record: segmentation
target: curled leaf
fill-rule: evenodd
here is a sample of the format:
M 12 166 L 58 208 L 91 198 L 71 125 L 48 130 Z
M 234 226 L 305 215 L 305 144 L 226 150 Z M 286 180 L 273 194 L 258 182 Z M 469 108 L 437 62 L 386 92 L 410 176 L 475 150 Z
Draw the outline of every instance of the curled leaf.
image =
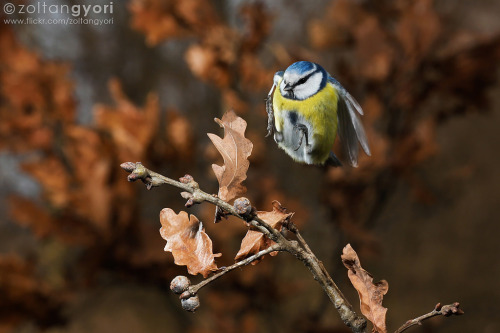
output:
M 373 332 L 386 333 L 387 331 L 385 322 L 387 309 L 382 306 L 383 297 L 388 291 L 388 282 L 384 280 L 373 284 L 373 277 L 365 270 L 361 267 L 359 259 L 356 253 L 349 243 L 344 248 L 341 258 L 344 265 L 348 270 L 348 276 L 351 282 L 357 291 L 360 299 L 360 305 L 361 311 L 373 325 Z
M 164 251 L 171 251 L 176 265 L 186 265 L 189 273 L 195 275 L 199 273 L 206 277 L 212 271 L 218 270 L 215 262 L 215 257 L 218 257 L 222 254 L 213 254 L 212 241 L 205 232 L 202 223 L 193 215 L 189 216 L 186 212 L 182 211 L 178 214 L 168 208 L 164 208 L 160 214 L 160 221 L 162 225 L 160 232 L 161 236 L 167 241 Z
M 243 239 L 239 250 L 235 258 L 236 261 L 241 260 L 257 253 L 273 245 L 274 242 L 262 233 L 260 231 L 248 230 L 247 233 Z M 277 230 L 281 231 L 284 222 L 290 219 L 294 213 L 289 213 L 281 206 L 279 202 L 275 201 L 273 203 L 273 208 L 272 212 L 258 211 L 257 216 L 264 221 Z M 255 264 L 259 261 L 255 261 L 251 264 Z

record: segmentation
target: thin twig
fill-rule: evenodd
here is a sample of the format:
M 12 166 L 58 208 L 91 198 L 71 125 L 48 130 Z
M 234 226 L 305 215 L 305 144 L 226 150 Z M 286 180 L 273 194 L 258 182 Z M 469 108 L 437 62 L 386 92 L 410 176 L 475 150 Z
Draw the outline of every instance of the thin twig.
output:
M 252 226 L 257 229 L 277 244 L 278 251 L 285 251 L 290 253 L 303 262 L 303 263 L 310 271 L 314 278 L 321 286 L 338 311 L 343 322 L 355 333 L 364 333 L 367 325 L 366 319 L 356 314 L 351 305 L 336 285 L 322 264 L 316 257 L 298 231 L 296 230 L 297 237 L 299 242 L 287 239 L 277 230 L 254 214 L 242 216 L 233 206 L 217 197 L 201 190 L 198 185 L 191 176 L 187 175 L 181 178 L 179 182 L 147 169 L 140 163 L 127 162 L 120 165 L 122 168 L 130 173 L 127 180 L 132 181 L 140 180 L 145 184 L 148 189 L 165 184 L 171 185 L 179 188 L 188 193 L 182 196 L 188 199 L 186 206 L 207 201 L 219 207 L 228 213 L 248 223 Z M 226 273 L 226 271 L 221 271 L 197 285 L 198 289 L 210 282 Z M 240 267 L 246 263 L 255 260 L 254 255 L 236 264 Z M 197 286 L 192 286 L 193 290 Z M 188 290 L 189 294 L 192 292 Z
M 395 331 L 395 333 L 400 333 L 411 327 L 415 325 L 422 325 L 422 321 L 433 317 L 441 315 L 446 317 L 452 315 L 461 315 L 465 313 L 459 307 L 459 303 L 455 301 L 455 303 L 443 306 L 439 302 L 432 311 L 428 313 L 408 321 Z
M 280 244 L 275 243 L 271 246 L 265 249 L 234 264 L 230 266 L 226 267 L 217 273 L 204 280 L 197 284 L 189 287 L 187 291 L 188 291 L 190 296 L 194 296 L 203 287 L 213 281 L 219 278 L 229 272 L 237 268 L 247 265 L 260 258 L 272 252 L 279 251 L 285 251 Z
M 313 253 L 312 251 L 305 240 L 300 233 L 299 230 L 294 223 L 290 221 L 287 225 L 287 229 L 294 233 L 302 247 L 309 253 Z

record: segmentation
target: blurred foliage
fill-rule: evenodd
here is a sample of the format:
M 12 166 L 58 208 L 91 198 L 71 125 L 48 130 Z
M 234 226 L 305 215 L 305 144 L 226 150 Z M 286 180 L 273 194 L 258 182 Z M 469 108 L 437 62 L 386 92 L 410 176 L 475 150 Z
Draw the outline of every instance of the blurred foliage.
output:
M 259 2 L 243 3 L 239 9 L 242 25 L 232 23 L 213 2 L 201 0 L 131 0 L 127 5 L 130 16 L 130 27 L 141 34 L 151 49 L 175 39 L 188 43 L 183 59 L 194 77 L 216 88 L 220 95 L 220 115 L 230 107 L 256 127 L 247 130 L 254 149 L 250 159 L 249 196 L 257 207 L 278 200 L 296 212 L 295 221 L 301 227 L 318 207 L 307 207 L 291 193 L 285 194 L 278 185 L 277 176 L 268 172 L 272 159 L 263 135 L 267 124 L 263 99 L 271 85 L 273 73 L 297 60 L 326 61 L 322 64 L 360 100 L 365 113 L 363 120 L 372 150 L 372 157 L 362 157 L 358 168 L 325 169 L 320 198 L 312 198 L 328 208 L 332 217 L 321 223 L 333 223 L 341 232 L 342 237 L 354 243 L 360 256 L 378 252 L 378 241 L 370 230 L 398 181 L 406 181 L 413 187 L 414 199 L 429 203 L 435 200 L 419 179 L 415 169 L 439 151 L 436 141 L 436 129 L 450 118 L 488 110 L 487 88 L 496 83 L 496 71 L 500 55 L 500 34 L 481 35 L 452 25 L 438 13 L 434 1 L 331 1 L 320 17 L 309 19 L 306 39 L 293 47 L 277 43 L 267 44 L 276 15 Z M 20 43 L 11 26 L 1 25 L 0 34 L 0 151 L 24 155 L 21 170 L 40 184 L 42 196 L 36 200 L 13 195 L 7 200 L 9 219 L 30 230 L 44 245 L 59 244 L 59 265 L 48 272 L 44 271 L 42 254 L 29 257 L 13 254 L 0 255 L 0 331 L 8 332 L 28 319 L 43 328 L 64 324 L 68 320 L 63 310 L 88 289 L 99 285 L 104 277 L 113 281 L 138 281 L 145 285 L 165 285 L 179 270 L 162 250 L 164 243 L 158 233 L 159 224 L 147 223 L 146 211 L 151 209 L 141 187 L 126 183 L 118 164 L 125 161 L 140 161 L 152 169 L 156 167 L 195 173 L 214 181 L 209 167 L 218 154 L 211 145 L 204 145 L 194 126 L 196 117 L 174 109 L 162 110 L 157 93 L 149 93 L 142 104 L 137 105 L 124 92 L 119 79 L 109 77 L 109 93 L 112 103 L 94 105 L 92 123 L 84 125 L 77 121 L 75 91 L 79 89 L 71 77 L 72 63 L 45 59 L 35 51 Z M 310 332 L 341 332 L 320 322 L 324 309 L 319 305 L 297 319 L 272 308 L 272 300 L 285 299 L 288 291 L 303 288 L 292 281 L 270 280 L 269 258 L 243 276 L 227 277 L 225 282 L 206 292 L 211 314 L 197 313 L 199 320 L 180 318 L 185 332 L 243 332 L 266 331 L 262 326 L 270 316 L 285 316 L 279 330 L 308 327 Z M 225 253 L 225 247 L 237 248 L 244 227 L 225 221 L 211 235 L 216 250 Z M 203 222 L 213 220 L 213 207 L 203 205 L 196 214 Z M 283 155 L 282 169 L 293 162 Z

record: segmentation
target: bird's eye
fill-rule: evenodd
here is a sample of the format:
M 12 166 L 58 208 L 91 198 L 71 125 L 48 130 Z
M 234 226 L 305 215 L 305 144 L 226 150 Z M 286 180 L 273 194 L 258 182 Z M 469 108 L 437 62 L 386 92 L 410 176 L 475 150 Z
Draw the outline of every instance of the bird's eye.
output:
M 303 78 L 301 79 L 296 83 L 300 85 L 301 84 L 305 83 L 307 80 L 307 78 Z

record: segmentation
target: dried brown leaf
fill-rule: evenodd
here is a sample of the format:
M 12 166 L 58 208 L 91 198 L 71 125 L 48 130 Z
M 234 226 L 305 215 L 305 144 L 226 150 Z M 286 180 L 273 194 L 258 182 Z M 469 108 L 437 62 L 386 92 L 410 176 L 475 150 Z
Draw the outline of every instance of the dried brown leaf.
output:
M 147 150 L 154 140 L 159 128 L 160 109 L 158 96 L 152 93 L 148 94 L 144 107 L 136 107 L 124 93 L 120 82 L 116 79 L 111 79 L 108 84 L 110 92 L 114 101 L 114 105 L 110 106 L 101 104 L 97 104 L 94 108 L 95 119 L 98 129 L 109 133 L 117 147 L 119 160 L 126 161 L 136 161 L 143 160 Z
M 272 241 L 262 233 L 258 231 L 249 230 L 243 239 L 239 250 L 235 258 L 236 261 L 240 260 L 255 254 L 273 245 L 274 242 Z M 278 231 L 281 231 L 284 222 L 291 218 L 294 213 L 289 213 L 283 208 L 279 202 L 275 201 L 273 203 L 273 210 L 270 212 L 260 211 L 256 215 Z M 259 261 L 255 261 L 251 264 L 255 264 Z
M 394 65 L 395 55 L 395 50 L 386 31 L 384 30 L 379 18 L 373 15 L 367 15 L 364 20 L 357 25 L 354 31 L 354 35 L 356 40 L 356 48 L 357 58 L 359 62 L 360 72 L 365 78 L 372 80 L 384 80 L 389 76 Z
M 179 17 L 182 25 L 189 27 L 190 30 L 200 34 L 207 33 L 208 28 L 213 28 L 219 24 L 219 20 L 214 3 L 202 0 L 185 0 L 183 1 L 174 1 L 175 10 L 174 17 L 176 13 Z
M 80 216 L 96 227 L 103 235 L 111 231 L 111 217 L 113 206 L 113 194 L 109 184 L 109 180 L 111 176 L 112 164 L 111 158 L 106 154 L 104 142 L 95 130 L 80 126 L 67 126 L 65 130 L 66 137 L 64 150 L 67 160 L 71 161 L 72 169 L 71 178 L 80 185 L 70 187 L 71 193 L 70 200 L 68 204 L 76 215 Z
M 273 79 L 275 69 L 270 69 L 265 67 L 260 60 L 256 54 L 248 53 L 243 53 L 240 58 L 239 71 L 241 79 L 242 84 L 245 88 L 245 90 L 254 91 L 267 90 L 269 84 Z M 242 100 L 240 103 L 246 103 Z M 242 97 L 237 97 L 240 99 Z M 245 108 L 248 109 L 248 106 Z
M 39 238 L 56 238 L 62 241 L 66 244 L 90 246 L 96 242 L 96 232 L 92 225 L 85 220 L 70 214 L 67 209 L 63 214 L 61 210 L 59 216 L 52 213 L 41 205 L 36 204 L 28 199 L 15 196 L 9 197 L 9 215 L 17 223 L 27 228 L 31 229 L 35 236 Z
M 44 59 L 18 42 L 12 26 L 4 25 L 0 32 L 0 47 L 2 51 L 0 57 L 1 66 L 0 71 L 0 149 L 8 149 L 15 152 L 23 152 L 37 149 L 48 150 L 54 143 L 54 134 L 52 130 L 54 126 L 62 127 L 74 121 L 75 111 L 75 102 L 73 90 L 73 83 L 69 76 L 71 69 L 69 65 Z
M 46 272 L 40 273 L 42 270 L 38 260 L 24 258 L 19 255 L 9 254 L 2 254 L 0 257 L 0 295 L 0 307 L 2 310 L 0 314 L 1 321 L 0 326 L 0 332 L 3 333 L 19 331 L 26 321 L 35 319 L 46 318 L 52 318 L 54 314 L 59 312 L 70 293 L 56 288 L 58 287 L 52 282 L 58 279 L 53 278 L 54 267 L 50 265 L 50 279 Z M 38 256 L 43 256 L 39 252 Z
M 175 150 L 186 155 L 191 155 L 194 151 L 193 147 L 194 145 L 194 137 L 192 129 L 189 120 L 178 112 L 174 110 L 169 110 L 166 115 L 167 119 L 166 129 L 165 133 L 167 138 Z
M 54 231 L 57 227 L 57 222 L 53 217 L 48 214 L 48 212 L 31 201 L 21 197 L 13 196 L 9 198 L 10 217 L 19 224 L 25 227 L 31 228 L 36 237 L 43 238 L 56 232 Z
M 175 37 L 179 37 L 187 34 L 186 30 L 165 4 L 160 1 L 134 0 L 129 3 L 129 10 L 131 14 L 131 26 L 132 28 L 145 34 L 146 38 L 147 44 L 152 46 L 156 45 L 162 41 L 168 39 Z
M 233 30 L 227 27 L 221 26 L 217 26 L 207 30 L 201 43 L 192 45 L 186 52 L 185 58 L 189 67 L 194 74 L 204 81 L 213 83 L 219 87 L 227 89 L 233 86 L 234 72 L 230 69 L 236 65 L 239 58 L 238 46 L 239 44 L 239 35 Z
M 396 35 L 404 49 L 406 54 L 406 61 L 415 66 L 421 58 L 427 56 L 435 43 L 441 34 L 442 28 L 439 15 L 437 13 L 433 0 L 425 0 L 407 4 L 401 8 L 401 16 L 396 30 Z
M 319 49 L 326 49 L 333 46 L 341 46 L 349 42 L 352 37 L 352 33 L 356 27 L 363 18 L 363 12 L 359 5 L 355 2 L 348 0 L 340 0 L 338 1 L 332 1 L 325 10 L 323 18 L 311 20 L 308 25 L 308 33 L 312 47 Z
M 142 32 L 146 37 L 147 43 L 152 46 L 156 45 L 163 41 L 174 38 L 185 37 L 194 34 L 205 34 L 218 24 L 219 20 L 214 5 L 210 2 L 202 0 L 169 1 L 161 0 L 133 0 L 128 5 L 131 16 L 131 27 L 136 30 Z
M 224 128 L 224 139 L 214 134 L 208 133 L 209 137 L 224 159 L 224 165 L 220 166 L 215 164 L 211 165 L 219 183 L 219 189 L 218 196 L 223 200 L 228 201 L 245 193 L 247 188 L 241 183 L 247 178 L 246 173 L 249 167 L 248 157 L 250 156 L 253 146 L 252 142 L 244 137 L 244 133 L 247 125 L 246 121 L 239 117 L 232 111 L 227 111 L 220 121 L 217 117 L 215 120 L 220 126 Z
M 235 111 L 239 114 L 246 114 L 249 109 L 249 105 L 241 96 L 238 92 L 232 89 L 225 89 L 222 93 L 222 97 L 225 109 L 231 109 Z M 256 81 L 254 81 L 254 86 L 256 86 Z M 257 72 L 257 69 L 254 71 Z
M 190 69 L 195 75 L 204 80 L 207 81 L 212 77 L 216 77 L 216 80 L 220 80 L 220 76 L 224 76 L 220 72 L 216 71 L 215 65 L 216 61 L 216 55 L 215 51 L 209 48 L 201 46 L 196 44 L 188 48 L 186 52 L 185 59 Z
M 62 208 L 66 206 L 70 200 L 70 188 L 71 178 L 63 164 L 56 156 L 49 156 L 47 157 L 41 157 L 25 162 L 22 166 L 23 170 L 29 174 L 39 182 L 42 187 L 45 198 L 56 208 Z
M 246 26 L 246 34 L 243 36 L 241 48 L 243 52 L 241 53 L 255 54 L 258 49 L 272 30 L 273 18 L 271 14 L 267 10 L 263 3 L 255 2 L 257 3 L 247 4 L 243 5 L 240 11 L 241 15 L 245 22 Z
M 383 295 L 387 294 L 388 288 L 388 282 L 384 280 L 373 284 L 373 277 L 361 267 L 359 259 L 356 253 L 349 243 L 344 248 L 341 258 L 344 265 L 348 270 L 348 276 L 351 282 L 357 291 L 360 299 L 361 312 L 373 323 L 373 332 L 386 333 L 387 331 L 385 322 L 387 309 L 382 306 Z
M 2 273 L 2 283 L 0 289 L 6 293 L 2 293 L 2 300 L 11 298 L 19 301 L 28 296 L 35 293 L 40 292 L 41 287 L 40 283 L 36 278 L 34 273 L 35 269 L 33 262 L 29 262 L 22 258 L 14 255 L 2 255 L 0 258 L 0 270 Z
M 182 211 L 178 214 L 168 208 L 164 208 L 160 214 L 160 221 L 162 225 L 160 232 L 161 236 L 167 241 L 164 251 L 171 251 L 176 265 L 186 265 L 189 273 L 195 275 L 199 273 L 206 277 L 212 271 L 218 270 L 215 262 L 215 257 L 219 257 L 221 254 L 214 254 L 212 248 L 212 242 L 208 235 L 204 232 L 203 224 L 193 215 L 189 216 L 186 212 Z

